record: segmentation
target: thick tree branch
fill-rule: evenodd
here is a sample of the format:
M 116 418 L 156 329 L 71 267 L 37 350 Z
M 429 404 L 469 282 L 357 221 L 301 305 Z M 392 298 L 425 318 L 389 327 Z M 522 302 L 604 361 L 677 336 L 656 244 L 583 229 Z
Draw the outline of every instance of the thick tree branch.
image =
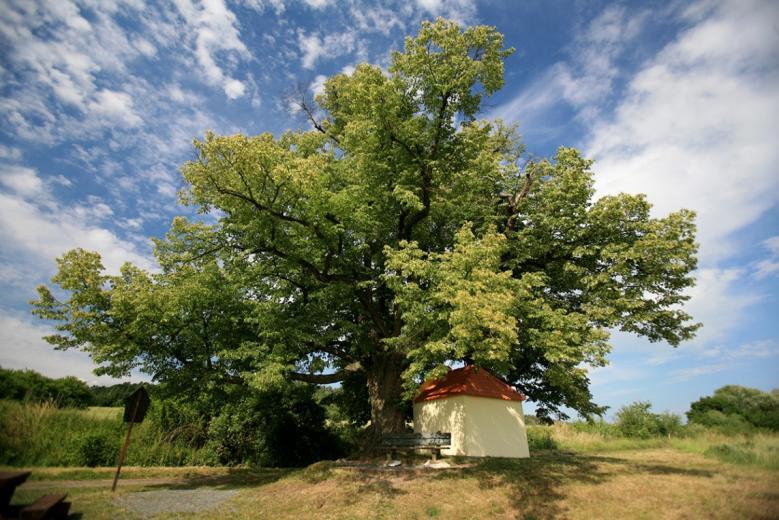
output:
M 531 172 L 528 172 L 525 178 L 525 182 L 520 192 L 516 194 L 512 197 L 511 195 L 505 193 L 501 193 L 501 197 L 508 199 L 508 217 L 506 227 L 507 232 L 514 231 L 515 227 L 516 218 L 518 214 L 519 206 L 520 202 L 526 198 L 530 191 L 534 179 Z
M 293 372 L 289 373 L 292 380 L 316 384 L 330 384 L 340 382 L 342 381 L 351 373 L 357 372 L 362 370 L 360 363 L 353 363 L 343 369 L 331 374 L 312 374 Z

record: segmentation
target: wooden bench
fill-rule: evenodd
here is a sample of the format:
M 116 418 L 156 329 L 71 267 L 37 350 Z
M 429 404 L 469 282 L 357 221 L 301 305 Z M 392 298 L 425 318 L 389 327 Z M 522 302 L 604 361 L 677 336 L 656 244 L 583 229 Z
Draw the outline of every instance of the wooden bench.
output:
M 19 513 L 20 520 L 62 519 L 66 519 L 69 511 L 70 503 L 65 501 L 66 495 L 46 495 L 36 500 L 33 504 L 22 508 Z
M 396 450 L 431 450 L 433 460 L 437 460 L 442 448 L 447 448 L 451 446 L 451 433 L 438 433 L 417 433 L 387 434 L 382 436 L 380 447 L 385 450 L 389 450 L 387 456 L 388 460 L 394 458 Z
M 23 484 L 32 473 L 28 471 L 4 471 L 0 473 L 0 518 L 15 517 L 16 515 L 14 507 L 10 506 L 11 500 L 17 486 Z

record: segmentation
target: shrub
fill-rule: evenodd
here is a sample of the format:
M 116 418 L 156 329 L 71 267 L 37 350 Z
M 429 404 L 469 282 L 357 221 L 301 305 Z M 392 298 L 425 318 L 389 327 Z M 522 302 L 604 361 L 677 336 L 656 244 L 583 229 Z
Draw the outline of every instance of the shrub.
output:
M 292 467 L 304 466 L 322 459 L 336 459 L 343 455 L 340 444 L 334 434 L 325 428 L 325 410 L 313 400 L 313 389 L 304 385 L 290 385 L 283 389 L 251 395 L 239 403 L 226 405 L 220 414 L 212 419 L 208 431 L 207 449 L 216 455 L 220 463 L 230 465 L 248 462 L 265 466 Z
M 756 389 L 733 385 L 727 385 L 716 390 L 713 395 L 704 397 L 692 403 L 687 415 L 690 422 L 703 424 L 726 432 L 739 433 L 745 431 L 745 424 L 754 427 L 779 431 L 779 393 L 775 391 L 769 394 Z
M 555 449 L 558 447 L 557 442 L 553 439 L 551 431 L 548 427 L 540 426 L 531 426 L 533 425 L 527 427 L 527 437 L 529 449 L 534 450 Z
M 681 416 L 667 412 L 656 414 L 651 412 L 651 403 L 647 401 L 639 401 L 623 407 L 617 412 L 616 421 L 616 426 L 620 433 L 627 437 L 640 438 L 644 439 L 656 436 L 668 436 L 679 435 L 682 430 Z
M 102 466 L 112 466 L 116 464 L 118 459 L 119 447 L 115 438 L 110 438 L 105 435 L 91 433 L 82 437 L 78 448 L 78 465 L 91 467 Z
M 682 421 L 679 415 L 668 412 L 664 412 L 655 416 L 655 421 L 658 434 L 669 437 L 681 435 L 683 428 Z
M 616 419 L 616 424 L 618 428 L 623 435 L 628 437 L 649 438 L 657 433 L 657 425 L 654 414 L 650 412 L 651 403 L 647 402 L 635 402 L 631 404 L 623 407 L 617 412 Z
M 728 434 L 747 434 L 755 431 L 755 427 L 751 424 L 743 417 L 737 414 L 727 414 L 718 410 L 710 409 L 704 412 L 695 414 L 695 421 L 691 424 L 696 424 Z

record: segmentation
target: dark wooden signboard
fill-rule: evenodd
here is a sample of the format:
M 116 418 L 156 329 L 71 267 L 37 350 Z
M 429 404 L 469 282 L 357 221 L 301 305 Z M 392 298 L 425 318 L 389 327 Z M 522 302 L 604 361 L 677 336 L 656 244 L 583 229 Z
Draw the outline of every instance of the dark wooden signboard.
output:
M 144 387 L 140 387 L 125 399 L 124 422 L 129 423 L 127 434 L 121 450 L 117 469 L 113 483 L 112 491 L 115 491 L 117 484 L 121 468 L 124 462 L 129 444 L 132 428 L 135 423 L 141 423 L 145 417 L 150 404 L 150 397 Z
M 144 387 L 139 387 L 135 392 L 125 399 L 124 422 L 133 423 L 141 423 L 143 420 L 148 410 L 150 403 L 150 397 Z

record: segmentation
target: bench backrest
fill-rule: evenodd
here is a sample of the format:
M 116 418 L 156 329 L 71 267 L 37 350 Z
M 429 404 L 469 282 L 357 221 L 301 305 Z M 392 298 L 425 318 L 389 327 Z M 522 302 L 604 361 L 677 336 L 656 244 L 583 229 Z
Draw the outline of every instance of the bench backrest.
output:
M 389 434 L 383 435 L 381 441 L 382 446 L 389 447 L 426 447 L 451 446 L 451 433 L 439 433 L 417 433 Z

